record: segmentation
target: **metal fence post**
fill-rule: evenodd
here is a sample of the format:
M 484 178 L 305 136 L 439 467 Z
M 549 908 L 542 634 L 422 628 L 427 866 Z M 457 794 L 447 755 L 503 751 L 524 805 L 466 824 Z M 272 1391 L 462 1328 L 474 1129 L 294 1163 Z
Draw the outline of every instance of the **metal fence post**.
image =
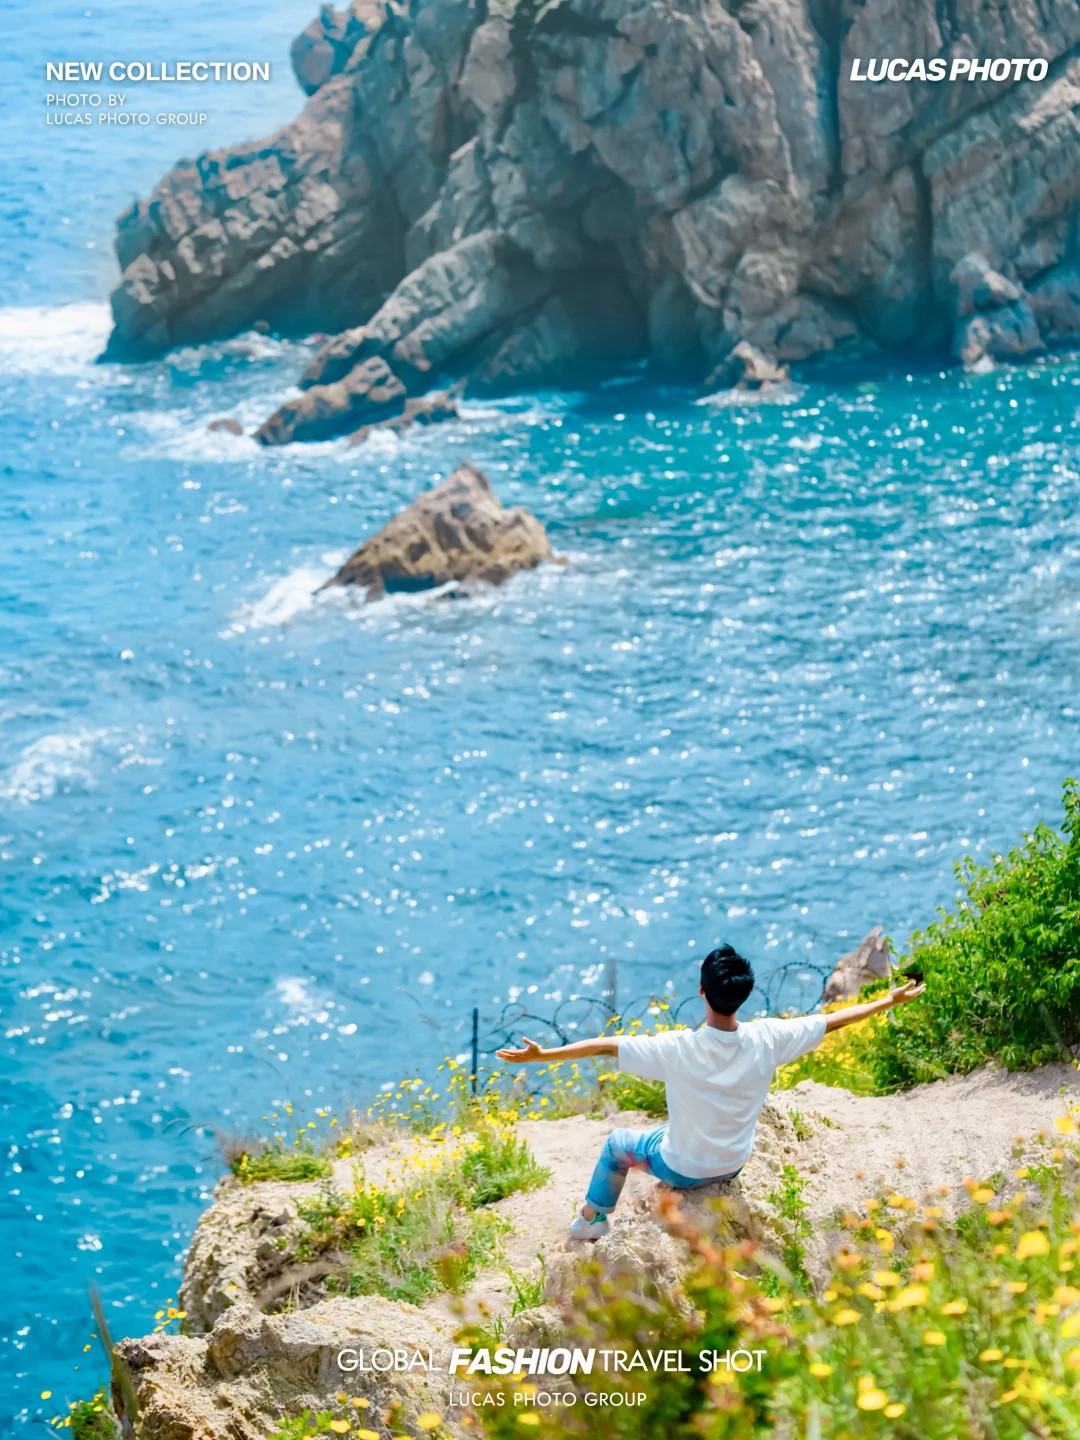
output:
M 478 1033 L 479 1015 L 478 1007 L 474 1007 L 472 1014 L 471 1070 L 471 1087 L 474 1095 L 477 1091 L 479 1051 L 479 1037 Z

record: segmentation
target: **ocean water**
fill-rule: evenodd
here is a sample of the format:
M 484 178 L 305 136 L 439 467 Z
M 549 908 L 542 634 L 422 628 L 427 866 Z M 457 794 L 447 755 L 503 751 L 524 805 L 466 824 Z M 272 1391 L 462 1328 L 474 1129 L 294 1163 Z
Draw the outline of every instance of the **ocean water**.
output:
M 1076 676 L 1080 667 L 1080 365 L 1072 358 L 976 378 L 924 368 L 814 369 L 770 402 L 738 407 L 630 379 L 592 394 L 542 394 L 479 407 L 430 433 L 266 451 L 206 425 L 226 413 L 251 427 L 290 390 L 308 347 L 251 334 L 130 368 L 94 364 L 106 333 L 111 216 L 175 157 L 174 141 L 156 134 L 103 155 L 79 135 L 27 155 L 22 180 L 7 172 L 0 322 L 0 978 L 4 1180 L 0 1216 L 11 1282 L 0 1325 L 0 1421 L 55 1415 L 101 1379 L 86 1290 L 98 1285 L 115 1332 L 141 1334 L 176 1287 L 186 1242 L 221 1168 L 212 1133 L 256 1129 L 275 1100 L 309 1107 L 366 1102 L 408 1068 L 466 1051 L 473 1006 L 491 1023 L 511 999 L 546 1014 L 569 995 L 597 995 L 616 971 L 620 996 L 693 991 L 695 961 L 722 936 L 734 939 L 767 975 L 792 962 L 826 967 L 877 923 L 900 942 L 954 894 L 953 861 L 1006 847 L 1036 821 L 1058 817 L 1061 781 L 1077 768 Z M 484 468 L 502 499 L 534 510 L 567 560 L 463 602 L 413 595 L 366 607 L 349 595 L 314 593 L 353 546 L 464 457 Z M 84 19 L 99 54 L 137 32 L 139 54 L 251 55 L 249 25 L 261 26 L 257 58 L 282 56 L 308 7 L 245 4 L 151 19 L 133 5 L 66 13 L 70 48 Z M 267 130 L 298 106 L 283 68 L 272 88 L 223 96 L 214 141 Z M 27 110 L 39 101 L 46 43 L 28 6 L 14 80 Z M 5 155 L 23 153 L 8 116 Z

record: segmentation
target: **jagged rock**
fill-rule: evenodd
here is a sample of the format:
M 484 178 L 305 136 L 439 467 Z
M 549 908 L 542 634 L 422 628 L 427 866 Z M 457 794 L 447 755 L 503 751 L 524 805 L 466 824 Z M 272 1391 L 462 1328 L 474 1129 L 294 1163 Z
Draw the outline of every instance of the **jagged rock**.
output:
M 255 437 L 262 445 L 281 445 L 297 440 L 317 440 L 333 437 L 355 427 L 358 422 L 373 423 L 402 411 L 406 395 L 405 385 L 380 356 L 366 360 L 350 369 L 344 378 L 328 385 L 316 386 L 278 408 L 255 432 Z
M 366 587 L 369 600 L 387 593 L 424 591 L 453 581 L 475 580 L 499 585 L 518 570 L 529 569 L 555 558 L 543 526 L 525 508 L 503 509 L 483 472 L 464 462 L 440 485 L 422 495 L 354 553 L 327 585 Z
M 459 417 L 458 405 L 447 392 L 439 392 L 432 396 L 406 399 L 402 414 L 363 427 L 349 437 L 350 443 L 360 444 L 376 431 L 382 431 L 399 434 L 413 426 L 428 426 Z
M 845 998 L 857 996 L 862 986 L 887 977 L 893 972 L 888 942 L 884 937 L 882 927 L 878 926 L 871 930 L 854 950 L 844 955 L 837 963 L 826 984 L 823 999 L 826 1003 Z
M 787 367 L 779 364 L 746 341 L 740 341 L 710 375 L 706 381 L 706 389 L 725 389 L 739 387 L 750 390 L 756 390 L 785 381 L 788 377 Z
M 353 0 L 345 11 L 335 11 L 332 4 L 321 4 L 319 14 L 295 39 L 290 48 L 290 58 L 297 81 L 308 96 L 312 95 L 331 78 L 342 71 L 354 53 L 360 41 L 375 33 L 387 18 L 390 7 L 379 0 Z
M 973 316 L 956 335 L 955 353 L 968 370 L 980 368 L 995 360 L 1016 360 L 1042 352 L 1045 347 L 1030 304 L 1024 299 L 1003 307 Z
M 1055 268 L 1030 287 L 1030 303 L 1043 339 L 1050 345 L 1066 345 L 1080 342 L 1080 270 L 1074 264 Z
M 437 1322 L 413 1306 L 370 1296 L 359 1299 L 333 1299 L 294 1314 L 266 1316 L 250 1306 L 238 1305 L 221 1316 L 208 1337 L 199 1339 L 161 1334 L 121 1342 L 117 1350 L 132 1379 L 138 1410 L 140 1440 L 264 1440 L 283 1418 L 334 1406 L 363 1423 L 380 1424 L 394 1403 L 399 1406 L 397 1428 L 418 1434 L 417 1419 L 421 1414 L 441 1413 L 447 1433 L 461 1437 L 460 1412 L 453 1408 L 446 1369 L 453 1327 Z M 364 1350 L 369 1356 L 375 1348 L 403 1350 L 410 1359 L 419 1352 L 440 1368 L 374 1371 L 342 1368 L 337 1359 L 344 1352 Z M 131 1426 L 120 1385 L 114 1380 L 111 1401 L 128 1434 Z M 367 1401 L 363 1408 L 352 1407 L 353 1398 Z
M 1020 358 L 1037 353 L 1045 348 L 1029 298 L 1023 288 L 994 269 L 982 253 L 973 253 L 964 257 L 953 269 L 950 278 L 955 294 L 955 308 L 959 323 L 954 340 L 955 353 L 967 369 L 981 368 L 995 360 Z
M 223 417 L 210 422 L 207 427 L 210 432 L 227 433 L 236 436 L 241 436 L 244 432 L 240 423 L 231 417 Z
M 414 394 L 409 368 L 437 369 L 506 386 L 579 368 L 584 355 L 556 314 L 555 297 L 574 320 L 569 278 L 609 277 L 632 354 L 645 352 L 666 369 L 682 354 L 701 376 L 743 341 L 780 360 L 798 360 L 851 338 L 888 348 L 947 342 L 963 326 L 958 352 L 1031 353 L 1032 332 L 1021 298 L 954 315 L 953 268 L 974 251 L 1019 287 L 1071 259 L 1072 216 L 1080 191 L 1080 8 L 1071 0 L 1041 4 L 872 0 L 842 16 L 835 3 L 724 6 L 697 0 L 676 7 L 658 0 L 500 0 L 354 0 L 345 12 L 325 8 L 294 45 L 294 67 L 310 98 L 300 119 L 266 140 L 185 160 L 120 220 L 111 358 L 134 358 L 233 333 L 260 317 L 281 333 L 377 329 L 335 352 L 320 385 L 345 379 L 344 359 L 380 354 Z M 869 54 L 1042 56 L 1052 63 L 1046 81 L 873 85 L 850 80 L 852 58 Z
M 964 257 L 953 270 L 951 280 L 956 289 L 955 307 L 958 318 L 965 319 L 975 314 L 990 311 L 1010 305 L 1024 298 L 1022 288 L 992 268 L 985 256 L 980 253 L 973 253 Z

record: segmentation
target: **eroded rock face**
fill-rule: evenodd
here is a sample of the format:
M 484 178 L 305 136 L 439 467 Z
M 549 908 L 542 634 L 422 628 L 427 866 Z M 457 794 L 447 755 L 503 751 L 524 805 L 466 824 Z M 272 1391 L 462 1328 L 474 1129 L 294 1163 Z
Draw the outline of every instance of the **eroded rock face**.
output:
M 515 573 L 555 559 L 543 525 L 524 508 L 504 509 L 483 472 L 464 462 L 445 482 L 422 495 L 363 545 L 342 566 L 328 586 L 365 586 L 369 600 L 388 593 L 423 591 L 454 581 L 478 581 L 498 585 Z
M 1015 360 L 1041 352 L 1045 347 L 1030 299 L 1024 288 L 992 268 L 985 255 L 977 252 L 964 257 L 954 269 L 950 278 L 955 289 L 955 303 L 958 322 L 954 344 L 955 353 L 967 369 L 980 369 L 996 360 Z
M 889 348 L 955 342 L 958 353 L 1027 354 L 1044 318 L 1050 344 L 1074 333 L 1049 306 L 1022 313 L 1023 298 L 961 318 L 953 312 L 953 269 L 971 253 L 1031 292 L 1056 267 L 1076 264 L 1076 208 L 1080 192 L 1080 11 L 1074 0 L 1041 4 L 870 0 L 853 10 L 836 0 L 725 7 L 711 0 L 492 0 L 355 0 L 342 12 L 326 6 L 293 46 L 294 68 L 310 99 L 300 119 L 266 140 L 185 160 L 119 220 L 120 282 L 108 355 L 136 359 L 264 321 L 283 331 L 320 330 L 342 335 L 316 363 L 306 383 L 331 387 L 372 356 L 383 359 L 411 395 L 428 389 L 442 371 L 496 388 L 564 382 L 643 354 L 659 369 L 705 376 L 741 341 L 781 363 L 856 342 Z M 1038 56 L 1050 61 L 1048 79 L 875 85 L 850 80 L 853 56 Z M 351 407 L 330 398 L 320 423 L 356 427 Z
M 438 392 L 430 397 L 410 398 L 406 400 L 401 414 L 363 427 L 349 437 L 351 443 L 360 444 L 373 433 L 379 431 L 401 434 L 416 426 L 422 428 L 460 417 L 458 407 L 452 396 L 446 392 Z
M 199 1339 L 161 1334 L 121 1342 L 118 1350 L 133 1380 L 141 1440 L 265 1440 L 282 1418 L 338 1405 L 362 1425 L 380 1425 L 394 1404 L 404 1433 L 420 1433 L 415 1421 L 422 1414 L 440 1413 L 449 1434 L 464 1435 L 451 1404 L 446 1372 L 453 1330 L 410 1305 L 371 1296 L 356 1300 L 334 1299 L 294 1314 L 268 1316 L 245 1304 L 226 1310 L 208 1336 Z M 376 1348 L 404 1349 L 411 1358 L 418 1352 L 436 1362 L 440 1369 L 379 1372 L 343 1369 L 337 1359 L 344 1352 L 364 1350 L 369 1354 Z M 129 1422 L 121 1389 L 114 1381 L 112 1399 L 119 1419 Z M 368 1402 L 358 1409 L 351 1404 L 353 1398 Z

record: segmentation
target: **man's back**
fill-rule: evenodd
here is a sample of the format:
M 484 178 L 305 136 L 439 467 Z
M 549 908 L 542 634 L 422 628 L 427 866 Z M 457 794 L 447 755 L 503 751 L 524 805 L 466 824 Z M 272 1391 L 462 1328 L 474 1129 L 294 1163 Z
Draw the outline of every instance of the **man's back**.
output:
M 697 1030 L 673 1030 L 653 1036 L 618 1037 L 618 1068 L 645 1078 L 665 1081 L 670 1122 L 660 1151 L 663 1161 L 673 1170 L 692 1179 L 726 1175 L 740 1169 L 749 1157 L 753 1143 L 756 1120 L 769 1091 L 776 1068 L 817 1047 L 825 1032 L 826 1016 L 818 1015 L 785 1019 L 762 1019 L 739 1024 L 733 1031 L 706 1025 Z

